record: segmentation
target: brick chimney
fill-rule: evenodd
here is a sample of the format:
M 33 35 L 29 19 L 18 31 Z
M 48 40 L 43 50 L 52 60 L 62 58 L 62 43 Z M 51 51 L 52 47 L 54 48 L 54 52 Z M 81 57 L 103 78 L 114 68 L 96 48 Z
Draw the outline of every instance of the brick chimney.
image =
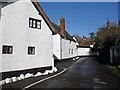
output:
M 66 36 L 65 33 L 65 21 L 64 17 L 61 17 L 60 20 L 60 34 L 64 36 Z
M 106 24 L 107 29 L 110 29 L 110 21 L 108 20 Z

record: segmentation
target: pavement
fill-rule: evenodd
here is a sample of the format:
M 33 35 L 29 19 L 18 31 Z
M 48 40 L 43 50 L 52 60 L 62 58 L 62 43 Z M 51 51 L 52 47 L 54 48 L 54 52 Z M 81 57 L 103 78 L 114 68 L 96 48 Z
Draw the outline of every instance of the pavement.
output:
M 120 78 L 120 69 L 115 68 L 117 67 L 113 65 L 103 65 L 104 68 L 112 73 L 116 76 Z M 120 68 L 120 66 L 118 67 Z
M 110 65 L 110 64 L 101 64 L 103 68 L 104 68 L 112 73 L 119 78 L 120 78 L 120 65 L 118 66 L 118 68 L 115 65 L 112 65 L 112 64 Z M 98 57 L 97 58 L 94 58 L 95 61 L 98 61 Z M 119 68 L 119 69 L 118 69 Z

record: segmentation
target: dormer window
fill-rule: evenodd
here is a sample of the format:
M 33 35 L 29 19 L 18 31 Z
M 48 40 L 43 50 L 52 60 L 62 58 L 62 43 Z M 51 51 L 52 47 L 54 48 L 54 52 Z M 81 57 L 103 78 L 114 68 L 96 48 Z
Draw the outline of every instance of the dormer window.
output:
M 29 27 L 32 28 L 41 29 L 41 20 L 36 19 L 32 18 L 29 18 Z

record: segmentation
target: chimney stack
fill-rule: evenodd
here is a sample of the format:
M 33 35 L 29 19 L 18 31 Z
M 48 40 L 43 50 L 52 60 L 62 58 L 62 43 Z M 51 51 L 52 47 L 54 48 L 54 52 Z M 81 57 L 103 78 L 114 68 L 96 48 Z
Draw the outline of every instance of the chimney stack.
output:
M 108 20 L 106 24 L 107 28 L 110 29 L 110 21 Z
M 64 17 L 61 17 L 60 20 L 60 34 L 64 36 L 65 36 L 65 21 Z

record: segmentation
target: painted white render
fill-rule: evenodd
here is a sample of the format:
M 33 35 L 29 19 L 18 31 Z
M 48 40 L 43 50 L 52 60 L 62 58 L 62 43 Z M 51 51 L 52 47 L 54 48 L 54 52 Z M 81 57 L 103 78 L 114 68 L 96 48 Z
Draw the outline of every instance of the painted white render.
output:
M 56 59 L 62 60 L 60 59 L 65 59 L 74 57 L 78 56 L 78 50 L 77 52 L 76 42 L 73 42 L 73 41 L 62 38 L 61 37 L 59 34 L 55 34 L 57 35 L 53 35 L 53 54 L 58 58 Z
M 54 35 L 52 36 L 53 38 L 53 54 L 56 56 L 53 58 L 58 59 L 60 60 L 61 59 L 61 55 L 60 51 L 61 45 L 60 44 L 61 38 L 59 34 Z
M 71 58 L 70 57 L 70 52 L 69 54 L 70 45 L 70 41 L 69 40 L 61 39 L 61 45 L 62 49 L 61 47 L 62 56 L 61 59 Z
M 1 13 L 2 3 L 0 1 L 0 51 L 2 51 L 2 28 L 1 17 Z M 0 72 L 2 69 L 2 54 L 0 52 Z
M 76 43 L 72 41 L 66 39 L 62 39 L 61 43 L 62 51 L 62 59 L 65 59 L 74 57 L 78 55 L 76 45 Z
M 75 42 L 71 41 L 71 49 L 73 49 L 73 52 L 72 57 L 74 57 L 78 56 L 78 52 L 77 43 L 78 45 L 77 41 Z
M 0 70 L 0 72 L 4 72 L 11 71 L 28 69 L 37 68 L 43 67 L 52 66 L 54 62 L 52 58 L 53 57 L 52 44 L 52 33 L 50 29 L 44 20 L 38 12 L 30 0 L 27 0 L 27 2 L 24 2 L 24 0 L 21 0 L 6 6 L 2 8 L 2 14 L 1 18 L 2 26 L 2 30 L 0 30 L 0 37 L 1 35 L 2 33 L 2 40 L 0 39 L 2 42 L 2 45 L 12 45 L 13 47 L 13 53 L 11 54 L 2 54 L 2 62 L 2 70 Z M 41 29 L 37 29 L 29 28 L 29 17 L 41 20 Z M 28 46 L 34 46 L 35 48 L 35 55 L 28 55 Z
M 86 48 L 78 47 L 78 55 L 81 56 L 89 56 L 90 54 L 90 48 Z

